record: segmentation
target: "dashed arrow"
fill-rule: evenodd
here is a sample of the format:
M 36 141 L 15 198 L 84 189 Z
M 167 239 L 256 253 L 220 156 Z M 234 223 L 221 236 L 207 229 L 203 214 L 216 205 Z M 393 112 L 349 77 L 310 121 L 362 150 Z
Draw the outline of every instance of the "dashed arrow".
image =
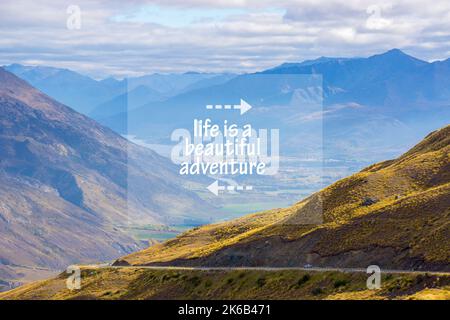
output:
M 242 98 L 240 101 L 240 104 L 234 105 L 229 104 L 223 105 L 219 104 L 215 105 L 212 104 L 206 105 L 206 109 L 212 110 L 213 109 L 220 110 L 224 109 L 227 110 L 234 109 L 238 109 L 240 110 L 240 114 L 242 115 L 248 111 L 253 107 L 244 100 Z
M 216 181 L 211 184 L 207 187 L 208 190 L 217 196 L 219 195 L 219 191 L 227 191 L 231 192 L 236 191 L 248 191 L 253 190 L 253 186 L 223 186 L 219 185 L 219 183 L 217 179 Z

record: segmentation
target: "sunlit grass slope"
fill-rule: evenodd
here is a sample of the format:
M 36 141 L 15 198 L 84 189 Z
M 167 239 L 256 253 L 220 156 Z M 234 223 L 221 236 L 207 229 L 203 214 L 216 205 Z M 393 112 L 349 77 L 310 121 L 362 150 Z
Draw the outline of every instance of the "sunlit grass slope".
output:
M 56 278 L 21 287 L 6 293 L 0 294 L 0 299 L 450 299 L 450 276 L 445 276 L 421 274 L 386 274 L 382 276 L 381 289 L 377 290 L 368 290 L 366 286 L 367 275 L 362 273 L 286 271 L 218 271 L 176 270 L 160 271 L 135 268 L 125 268 L 123 269 L 86 269 L 82 271 L 82 286 L 80 290 L 67 290 L 65 282 L 68 275 L 64 273 Z
M 210 265 L 225 266 L 248 265 L 301 266 L 306 263 L 322 266 L 343 266 L 362 267 L 375 263 L 387 268 L 448 270 L 450 265 L 450 125 L 430 134 L 421 142 L 399 158 L 372 165 L 358 173 L 339 181 L 289 208 L 273 210 L 248 216 L 228 222 L 204 226 L 187 232 L 174 239 L 122 258 L 117 263 L 136 265 L 145 264 Z

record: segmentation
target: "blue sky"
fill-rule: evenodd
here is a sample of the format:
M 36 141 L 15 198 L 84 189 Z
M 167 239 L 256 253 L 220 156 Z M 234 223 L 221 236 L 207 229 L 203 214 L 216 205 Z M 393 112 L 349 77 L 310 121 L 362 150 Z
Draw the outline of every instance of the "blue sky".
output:
M 118 22 L 153 23 L 169 27 L 173 27 L 177 28 L 188 27 L 193 24 L 208 21 L 223 21 L 233 15 L 243 15 L 248 11 L 244 8 L 195 8 L 167 7 L 151 4 L 146 4 L 129 10 L 112 17 L 112 21 Z
M 331 0 L 327 1 L 297 0 L 134 0 L 127 1 L 111 0 L 34 0 L 1 0 L 0 5 L 0 64 L 17 63 L 66 67 L 98 78 L 110 75 L 119 77 L 156 72 L 180 72 L 193 71 L 216 72 L 250 72 L 272 67 L 285 62 L 294 62 L 324 56 L 340 56 L 344 57 L 365 56 L 385 51 L 395 47 L 425 60 L 440 60 L 450 57 L 450 0 L 425 1 L 421 0 L 376 1 L 370 0 Z M 67 29 L 68 5 L 77 5 L 80 9 L 81 29 Z

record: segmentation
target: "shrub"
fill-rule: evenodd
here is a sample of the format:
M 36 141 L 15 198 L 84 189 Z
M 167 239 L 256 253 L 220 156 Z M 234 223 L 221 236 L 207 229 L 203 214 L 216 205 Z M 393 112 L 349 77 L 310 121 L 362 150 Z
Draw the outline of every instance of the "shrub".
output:
M 315 288 L 311 291 L 311 292 L 314 296 L 319 295 L 323 293 L 323 289 L 319 287 Z
M 201 279 L 197 276 L 194 276 L 188 279 L 188 281 L 189 283 L 195 287 L 196 287 L 201 283 Z
M 311 278 L 309 274 L 307 274 L 303 275 L 297 282 L 297 285 L 300 286 L 301 286 L 310 280 L 310 278 Z
M 340 279 L 338 281 L 337 279 L 334 283 L 334 288 L 338 288 L 344 286 L 346 286 L 349 282 L 348 280 Z
M 258 278 L 256 282 L 258 286 L 259 287 L 263 287 L 266 283 L 266 279 L 264 278 Z

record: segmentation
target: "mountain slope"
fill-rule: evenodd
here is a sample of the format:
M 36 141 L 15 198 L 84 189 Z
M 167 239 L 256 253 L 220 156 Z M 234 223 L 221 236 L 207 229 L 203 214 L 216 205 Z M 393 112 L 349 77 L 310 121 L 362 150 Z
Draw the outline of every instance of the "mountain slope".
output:
M 27 66 L 19 64 L 11 64 L 3 68 L 29 83 L 54 99 L 68 106 L 81 113 L 98 120 L 130 110 L 136 107 L 156 101 L 160 101 L 180 93 L 223 83 L 236 75 L 230 74 L 214 74 L 189 72 L 181 74 L 152 74 L 143 76 L 126 78 L 121 81 L 111 77 L 98 81 L 92 78 L 67 69 L 43 66 Z
M 429 63 L 408 55 L 397 49 L 393 49 L 384 53 L 371 56 L 367 58 L 339 59 L 321 59 L 305 64 L 292 64 L 265 71 L 266 74 L 322 74 L 324 82 L 324 96 L 325 104 L 330 104 L 350 102 L 373 106 L 389 106 L 400 107 L 402 102 L 417 103 L 411 97 L 412 92 L 423 90 L 423 81 L 407 81 L 416 72 L 429 67 Z M 404 86 L 398 86 L 396 80 L 400 77 L 410 85 L 409 89 Z
M 89 115 L 95 119 L 100 119 L 122 113 L 130 111 L 147 103 L 154 101 L 160 101 L 165 97 L 157 91 L 142 85 L 130 90 L 130 91 L 114 97 L 114 98 L 103 103 L 95 107 L 89 114 Z
M 29 83 L 54 99 L 72 108 L 77 111 L 86 115 L 96 106 L 126 91 L 126 84 L 121 82 L 107 82 L 97 81 L 89 77 L 67 69 L 49 67 L 33 66 L 25 66 L 18 64 L 12 64 L 3 68 Z
M 108 268 L 82 267 L 81 290 L 68 290 L 66 286 L 67 274 L 63 273 L 53 279 L 32 283 L 0 294 L 0 300 L 91 300 L 95 299 L 112 300 L 159 300 L 163 299 L 182 300 L 276 300 L 280 299 L 313 300 L 417 300 L 450 300 L 450 276 L 441 274 L 400 274 L 383 272 L 381 282 L 383 287 L 379 290 L 367 290 L 367 274 L 363 272 L 352 272 L 292 270 L 154 270 L 139 268 Z
M 209 207 L 193 193 L 184 188 L 184 182 L 179 179 L 175 168 L 165 159 L 153 152 L 130 143 L 110 130 L 101 126 L 92 120 L 55 101 L 12 74 L 0 68 L 0 176 L 2 182 L 0 186 L 0 269 L 22 266 L 58 269 L 75 262 L 107 260 L 137 249 L 139 244 L 119 228 L 126 225 L 170 223 L 185 216 L 192 217 L 191 213 Z
M 165 243 L 130 255 L 118 260 L 116 264 L 129 264 L 133 265 L 154 264 L 209 266 L 302 266 L 307 263 L 316 266 L 349 267 L 366 267 L 371 264 L 378 264 L 381 268 L 402 269 L 450 270 L 450 249 L 448 239 L 450 235 L 450 125 L 429 135 L 420 143 L 397 159 L 376 164 L 334 184 L 298 203 L 291 208 L 274 210 L 223 223 L 198 228 Z

